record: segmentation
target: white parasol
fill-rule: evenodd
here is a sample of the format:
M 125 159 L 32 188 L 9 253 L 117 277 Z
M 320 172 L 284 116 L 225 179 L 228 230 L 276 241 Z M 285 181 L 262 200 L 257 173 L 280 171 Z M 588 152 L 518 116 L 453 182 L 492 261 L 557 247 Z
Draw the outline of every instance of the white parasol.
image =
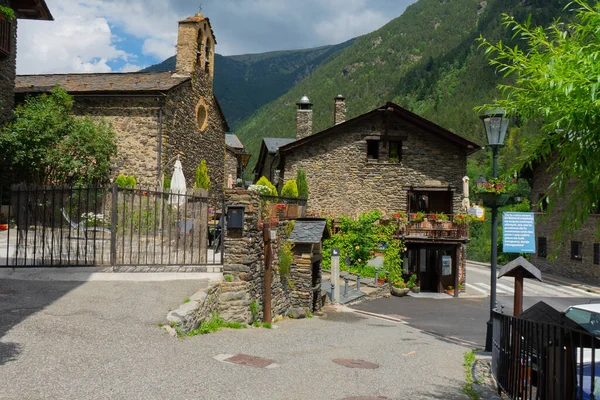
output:
M 174 168 L 173 174 L 171 179 L 170 192 L 171 193 L 168 200 L 168 203 L 175 207 L 181 207 L 185 203 L 186 199 L 187 188 L 185 179 L 182 168 L 182 165 L 178 157 L 175 163 Z

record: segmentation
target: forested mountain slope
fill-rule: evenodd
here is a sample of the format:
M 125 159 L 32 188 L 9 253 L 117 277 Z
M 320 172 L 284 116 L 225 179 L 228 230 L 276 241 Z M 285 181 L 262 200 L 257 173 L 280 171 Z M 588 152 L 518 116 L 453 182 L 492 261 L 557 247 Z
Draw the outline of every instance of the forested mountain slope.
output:
M 237 126 L 235 132 L 253 154 L 257 154 L 262 137 L 295 137 L 295 103 L 306 93 L 314 104 L 314 133 L 333 125 L 333 99 L 338 93 L 346 96 L 347 118 L 352 118 L 391 100 L 477 143 L 485 144 L 485 133 L 473 107 L 482 104 L 499 95 L 495 87 L 501 78 L 488 63 L 476 40 L 481 35 L 494 41 L 501 40 L 511 42 L 511 34 L 500 22 L 502 12 L 513 15 L 524 22 L 531 13 L 533 23 L 546 25 L 562 13 L 567 1 L 555 0 L 420 0 L 407 8 L 404 14 L 372 33 L 359 37 L 348 47 L 321 65 L 309 76 L 282 96 L 260 109 Z M 513 136 L 508 139 L 513 148 L 505 150 L 509 153 L 517 151 L 516 144 L 524 130 L 513 125 Z M 481 152 L 475 159 L 484 160 L 485 153 Z

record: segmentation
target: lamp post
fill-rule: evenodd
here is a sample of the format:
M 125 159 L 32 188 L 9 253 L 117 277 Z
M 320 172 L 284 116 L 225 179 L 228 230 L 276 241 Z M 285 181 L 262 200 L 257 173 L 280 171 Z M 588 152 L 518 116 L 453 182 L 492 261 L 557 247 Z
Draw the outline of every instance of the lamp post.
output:
M 241 153 L 239 153 L 240 162 L 242 169 L 241 167 L 242 188 L 245 189 L 245 169 L 247 166 L 251 157 L 251 154 L 247 153 L 245 149 L 243 149 Z
M 493 156 L 493 178 L 497 178 L 498 172 L 498 150 L 503 144 L 508 124 L 508 120 L 504 115 L 504 110 L 494 110 L 481 116 L 488 140 L 488 146 L 492 148 Z M 493 313 L 496 303 L 497 258 L 498 220 L 498 204 L 492 204 L 492 228 L 491 247 L 490 296 L 490 317 L 487 323 L 486 342 L 485 351 L 492 351 L 493 331 Z

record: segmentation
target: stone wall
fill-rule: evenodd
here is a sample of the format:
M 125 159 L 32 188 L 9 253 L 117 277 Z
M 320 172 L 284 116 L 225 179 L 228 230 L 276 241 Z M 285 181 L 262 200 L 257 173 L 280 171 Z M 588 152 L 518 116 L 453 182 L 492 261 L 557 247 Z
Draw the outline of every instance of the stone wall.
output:
M 557 274 L 562 276 L 595 284 L 600 284 L 600 265 L 593 264 L 594 244 L 600 243 L 600 239 L 597 234 L 600 223 L 600 215 L 596 214 L 590 215 L 587 222 L 579 229 L 572 234 L 565 233 L 562 242 L 556 241 L 553 236 L 555 232 L 559 231 L 563 214 L 567 207 L 567 201 L 557 197 L 556 207 L 547 213 L 541 213 L 535 205 L 548 189 L 553 177 L 552 173 L 547 171 L 549 163 L 539 164 L 535 169 L 531 193 L 532 211 L 536 212 L 535 218 L 536 222 L 535 231 L 536 243 L 539 237 L 547 238 L 547 257 L 541 257 L 536 253 L 531 255 L 531 262 L 542 271 Z M 582 243 L 582 260 L 571 260 L 571 241 L 578 241 Z M 558 246 L 559 248 L 555 259 L 551 261 L 551 257 Z M 569 187 L 564 192 L 570 193 Z
M 258 225 L 261 219 L 260 212 L 260 197 L 254 193 L 241 189 L 225 190 L 226 205 L 245 205 L 244 232 L 237 232 L 229 229 L 223 243 L 225 244 L 223 274 L 232 276 L 234 282 L 245 282 L 249 302 L 253 301 L 260 305 L 259 317 L 262 318 L 262 305 L 264 289 L 264 245 L 262 228 Z M 286 239 L 286 228 L 287 222 L 280 222 L 277 228 L 278 232 L 278 240 L 273 245 L 273 259 L 271 281 L 271 303 L 272 315 L 284 315 L 290 306 L 288 279 L 280 275 L 278 268 L 278 248 Z
M 212 90 L 212 81 L 197 64 L 195 74 L 192 80 L 183 84 L 169 92 L 166 100 L 163 139 L 164 153 L 163 160 L 167 160 L 173 157 L 179 152 L 183 152 L 182 162 L 184 174 L 190 186 L 193 182 L 196 169 L 202 159 L 206 159 L 213 192 L 221 193 L 226 182 L 225 175 L 225 141 L 226 123 L 218 109 Z M 200 102 L 206 110 L 207 120 L 203 130 L 197 120 L 197 109 Z M 168 166 L 166 172 L 170 173 L 172 166 Z
M 297 244 L 294 248 L 294 256 L 289 278 L 291 283 L 290 301 L 292 307 L 303 307 L 313 311 L 313 307 L 315 300 L 312 282 L 312 267 L 313 245 L 302 244 Z M 319 288 L 321 281 L 321 276 L 317 276 Z
M 225 182 L 227 182 L 229 174 L 231 174 L 233 181 L 233 185 L 236 186 L 237 174 L 237 169 L 238 163 L 236 155 L 233 151 L 227 149 L 225 153 Z
M 138 184 L 143 187 L 156 187 L 158 180 L 159 113 L 160 105 L 158 97 L 77 97 L 74 106 L 74 114 L 80 116 L 88 116 L 94 118 L 102 118 L 111 123 L 116 133 L 118 146 L 117 155 L 112 160 L 113 168 L 112 177 L 122 174 L 135 176 Z
M 284 180 L 295 179 L 297 169 L 305 169 L 309 190 L 308 206 L 312 213 L 319 216 L 356 215 L 369 210 L 376 209 L 389 213 L 407 209 L 407 192 L 403 190 L 403 186 L 416 185 L 414 186 L 453 187 L 453 212 L 460 212 L 462 197 L 462 179 L 466 172 L 466 154 L 463 150 L 436 135 L 423 131 L 396 118 L 391 119 L 388 129 L 389 135 L 405 138 L 402 143 L 402 159 L 400 163 L 387 162 L 387 148 L 380 147 L 380 160 L 367 160 L 367 143 L 364 136 L 379 135 L 386 130 L 383 115 L 379 115 L 360 121 L 285 154 L 285 165 Z
M 17 39 L 17 20 L 13 20 L 13 35 L 10 54 L 9 56 L 0 56 L 0 125 L 7 121 L 11 118 L 14 105 L 14 92 L 16 69 Z M 5 6 L 10 6 L 10 0 L 0 0 L 0 5 Z
M 337 96 L 334 100 L 334 125 L 341 124 L 339 123 L 345 122 L 345 115 L 346 111 L 345 100 L 343 97 Z

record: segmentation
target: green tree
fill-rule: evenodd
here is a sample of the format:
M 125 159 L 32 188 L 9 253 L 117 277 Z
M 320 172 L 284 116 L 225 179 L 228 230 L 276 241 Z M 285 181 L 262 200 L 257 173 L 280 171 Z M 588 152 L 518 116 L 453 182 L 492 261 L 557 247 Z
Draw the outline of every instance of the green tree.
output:
M 211 186 L 210 179 L 208 173 L 208 168 L 205 159 L 202 159 L 196 170 L 195 183 L 195 188 L 210 190 Z
M 298 169 L 297 174 L 296 180 L 298 191 L 298 197 L 301 199 L 307 199 L 308 197 L 308 185 L 305 171 L 302 169 Z
M 296 180 L 291 179 L 291 180 L 286 181 L 283 187 L 282 186 L 281 195 L 282 197 L 291 198 L 297 198 L 299 197 L 299 193 L 297 185 Z
M 28 98 L 15 112 L 15 119 L 0 129 L 0 152 L 3 163 L 23 173 L 27 181 L 38 184 L 95 184 L 107 181 L 111 170 L 110 159 L 117 152 L 116 137 L 111 125 L 103 120 L 93 120 L 89 118 L 75 118 L 72 114 L 73 100 L 63 88 L 56 87 L 50 93 Z
M 600 192 L 598 188 L 600 171 L 600 120 L 599 75 L 600 41 L 597 34 L 600 29 L 600 2 L 590 6 L 585 0 L 575 0 L 569 5 L 576 18 L 566 24 L 558 20 L 547 27 L 533 27 L 530 19 L 521 24 L 513 17 L 503 14 L 503 23 L 522 43 L 509 48 L 500 41 L 495 44 L 480 37 L 481 46 L 484 46 L 492 64 L 502 73 L 513 78 L 511 82 L 499 85 L 504 97 L 477 109 L 483 111 L 502 107 L 509 114 L 523 120 L 543 120 L 542 131 L 531 140 L 523 153 L 527 158 L 522 160 L 522 165 L 548 160 L 553 176 L 549 191 L 548 213 L 555 211 L 558 198 L 566 200 L 567 206 L 563 213 L 561 226 L 554 236 L 559 239 L 567 232 L 573 232 L 586 222 L 591 210 L 600 204 Z

